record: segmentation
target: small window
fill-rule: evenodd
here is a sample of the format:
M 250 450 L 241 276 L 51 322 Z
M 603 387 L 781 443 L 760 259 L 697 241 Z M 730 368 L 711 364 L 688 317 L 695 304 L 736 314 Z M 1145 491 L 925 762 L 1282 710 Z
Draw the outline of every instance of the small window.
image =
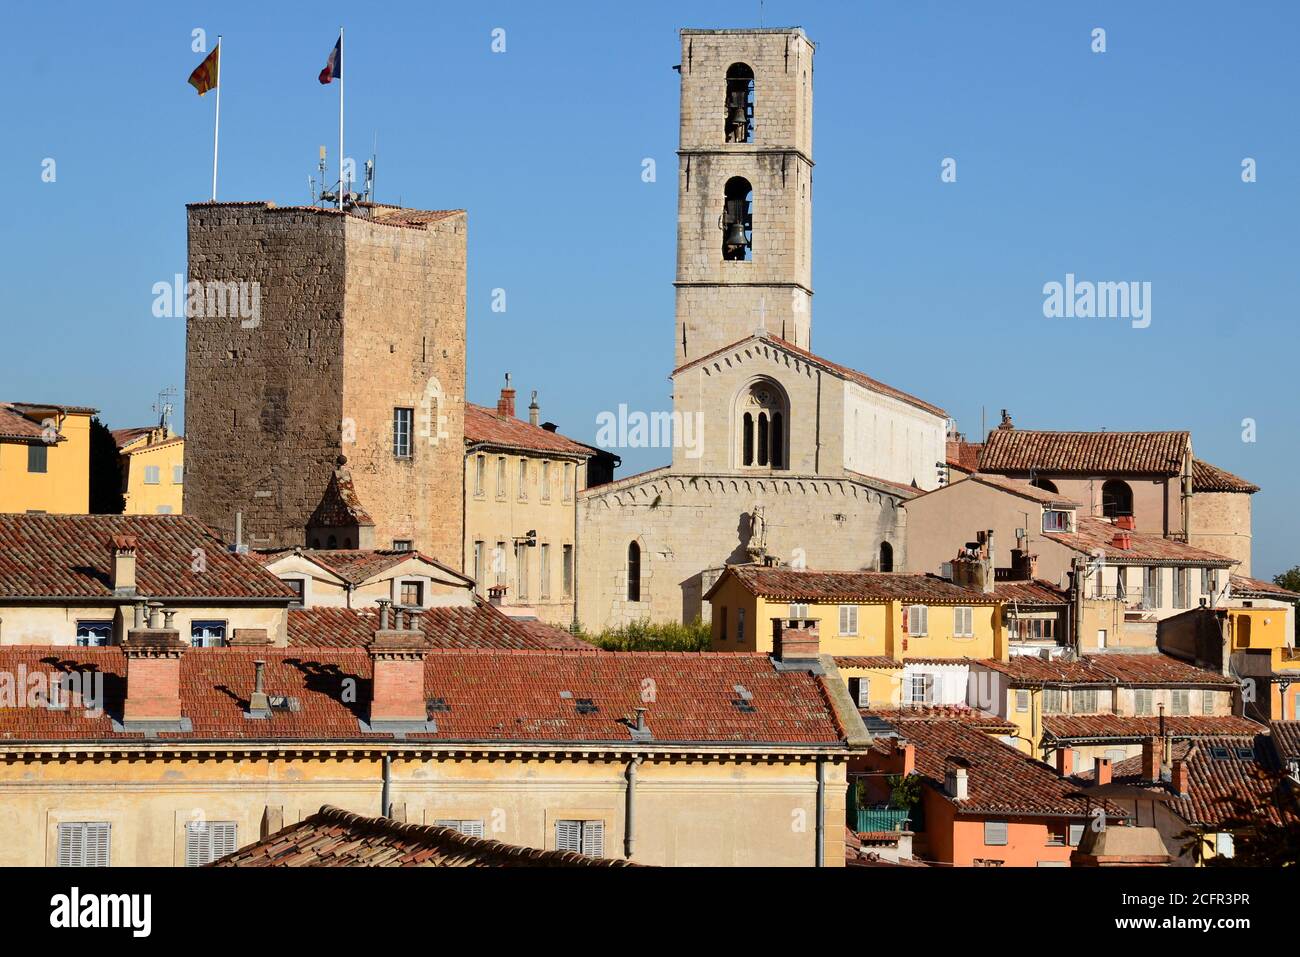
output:
M 1060 689 L 1047 688 L 1042 691 L 1042 710 L 1044 714 L 1059 714 L 1064 712 L 1064 691 Z
M 524 601 L 529 598 L 528 546 L 522 542 L 515 545 L 516 573 L 516 596 L 519 601 Z
M 1162 603 L 1161 585 L 1162 581 L 1162 569 L 1158 567 L 1144 567 L 1143 593 L 1141 605 L 1143 609 L 1151 610 L 1161 607 Z
M 878 570 L 882 572 L 893 572 L 893 550 L 892 545 L 888 542 L 882 542 L 879 549 Z
M 144 473 L 144 484 L 151 485 L 155 485 L 160 484 L 160 467 L 156 465 L 145 466 Z
M 191 623 L 191 646 L 196 647 L 220 647 L 226 645 L 226 621 L 210 621 L 196 620 Z
M 567 502 L 572 501 L 574 488 L 574 467 L 572 463 L 565 463 L 563 474 L 562 501 Z
M 173 506 L 169 504 L 165 504 L 156 506 L 156 514 L 173 514 Z
M 1189 593 L 1189 579 L 1188 568 L 1175 568 L 1173 572 L 1173 606 L 1177 609 L 1184 609 L 1189 607 L 1190 598 Z
M 398 458 L 410 458 L 412 451 L 412 431 L 414 410 L 410 408 L 395 408 L 393 420 L 393 455 Z
M 202 821 L 186 823 L 186 859 L 185 866 L 190 867 L 202 866 L 234 852 L 237 848 L 237 823 L 232 821 Z
M 567 544 L 562 547 L 563 596 L 566 598 L 572 597 L 573 591 L 573 581 L 574 567 L 573 563 L 574 553 L 574 546 Z
M 1046 826 L 1048 831 L 1046 844 L 1049 846 L 1065 846 L 1067 841 L 1067 824 L 1061 823 L 1049 822 Z
M 908 623 L 908 635 L 915 637 L 928 635 L 928 606 L 920 605 L 913 605 L 908 607 L 907 619 Z
M 856 636 L 858 632 L 858 605 L 840 605 L 839 610 L 839 635 L 844 636 Z
M 984 845 L 989 846 L 1005 846 L 1008 842 L 1008 823 L 1004 821 L 985 821 L 984 826 Z
M 1201 713 L 1206 716 L 1211 716 L 1215 714 L 1215 698 L 1216 692 L 1209 690 L 1201 690 Z
M 463 835 L 478 838 L 485 838 L 485 832 L 484 820 L 479 819 L 439 819 L 434 822 L 436 826 L 449 828 Z
M 788 607 L 788 618 L 802 620 L 808 618 L 808 605 L 805 603 L 791 603 Z
M 474 476 L 474 495 L 481 498 L 485 493 L 486 455 L 475 455 Z
M 639 544 L 634 541 L 629 544 L 627 552 L 627 574 L 626 597 L 629 602 L 641 602 L 641 552 Z
M 1190 692 L 1186 689 L 1176 689 L 1171 692 L 1171 714 L 1178 716 L 1186 716 L 1190 714 Z
M 400 587 L 400 604 L 407 606 L 423 607 L 423 591 L 424 583 L 419 581 L 402 581 Z
M 917 705 L 933 704 L 934 694 L 934 676 L 929 674 L 913 674 L 908 677 L 908 700 L 910 704 Z
M 1109 480 L 1103 484 L 1102 493 L 1103 515 L 1108 518 L 1120 517 L 1133 515 L 1133 494 L 1131 488 L 1126 482 L 1119 480 Z
M 974 638 L 973 625 L 973 608 L 969 606 L 956 606 L 954 610 L 954 637 Z
M 737 608 L 736 635 L 737 642 L 743 642 L 745 638 L 745 608 Z
M 1081 824 L 1070 824 L 1068 830 L 1068 835 L 1069 845 L 1073 847 L 1077 847 L 1081 841 L 1084 831 L 1085 825 Z
M 57 838 L 57 867 L 110 867 L 110 845 L 111 825 L 106 822 L 59 823 Z
M 1151 689 L 1147 688 L 1140 688 L 1135 690 L 1134 695 L 1134 701 L 1135 713 L 1140 716 L 1153 714 L 1153 693 Z
M 858 708 L 868 708 L 870 704 L 870 681 L 866 678 L 851 678 L 849 681 L 849 690 Z
M 497 458 L 496 479 L 496 496 L 498 500 L 504 500 L 507 496 L 508 492 L 507 487 L 507 462 L 506 457 L 502 456 Z
M 550 544 L 539 544 L 539 594 L 542 599 L 550 598 Z
M 475 541 L 473 545 L 473 576 L 476 586 L 476 591 L 481 594 L 483 590 L 484 580 L 485 541 Z
M 44 444 L 30 444 L 28 447 L 28 462 L 27 471 L 30 473 L 47 473 L 47 460 L 48 447 Z
M 393 550 L 400 552 L 408 552 L 412 550 L 412 540 L 396 539 L 398 540 L 393 540 Z
M 1096 714 L 1098 706 L 1098 692 L 1096 688 L 1090 689 L 1075 689 L 1071 694 L 1072 713 L 1077 714 Z
M 1127 758 L 1127 751 L 1123 748 L 1106 748 L 1103 753 L 1103 757 L 1108 760 L 1114 765 L 1119 763 Z
M 542 461 L 540 468 L 540 498 L 542 502 L 550 502 L 550 477 L 551 463 L 548 461 Z
M 109 620 L 78 620 L 76 626 L 76 645 L 90 647 L 108 646 L 111 642 L 113 631 L 113 622 Z
M 500 540 L 496 545 L 493 556 L 494 576 L 494 583 L 497 585 L 505 585 L 507 581 L 507 558 L 506 543 Z
M 604 857 L 603 828 L 605 822 L 597 820 L 558 820 L 555 825 L 556 849 L 562 851 L 569 851 L 593 857 Z
M 1120 566 L 1116 568 L 1116 599 L 1122 602 L 1127 600 L 1127 575 L 1128 569 L 1124 566 Z
M 1071 532 L 1070 513 L 1065 510 L 1044 510 L 1042 517 L 1042 532 Z
M 528 496 L 528 463 L 527 459 L 521 458 L 518 464 L 518 499 L 522 501 L 526 500 Z
M 288 578 L 282 580 L 296 593 L 296 597 L 290 602 L 290 607 L 295 607 L 299 608 L 303 607 L 304 603 L 305 579 L 301 578 Z
M 1016 692 L 1016 711 L 1022 713 L 1030 711 L 1030 702 L 1031 698 L 1029 690 L 1019 688 Z
M 1235 848 L 1233 834 L 1221 832 L 1214 835 L 1216 855 L 1226 858 L 1233 858 L 1235 855 Z
M 727 608 L 725 605 L 718 608 L 718 625 L 719 623 L 718 632 L 720 640 L 724 641 L 728 639 L 727 618 Z
M 172 484 L 177 485 L 182 485 L 183 481 L 184 469 L 183 465 L 174 465 L 172 471 Z

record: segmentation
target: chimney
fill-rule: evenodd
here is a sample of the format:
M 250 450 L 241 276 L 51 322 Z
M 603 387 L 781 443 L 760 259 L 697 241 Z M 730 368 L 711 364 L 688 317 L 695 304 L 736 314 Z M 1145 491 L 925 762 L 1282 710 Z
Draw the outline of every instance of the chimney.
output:
M 1161 750 L 1161 740 L 1155 737 L 1144 738 L 1142 749 L 1142 772 L 1143 780 L 1151 782 L 1157 782 L 1161 780 L 1162 759 Z
M 425 676 L 425 660 L 430 644 L 421 630 L 403 627 L 403 616 L 399 616 L 397 627 L 389 629 L 387 601 L 380 606 L 380 627 L 366 648 L 371 659 L 373 676 L 369 720 L 372 730 L 377 730 L 375 726 L 388 724 L 415 725 L 417 730 L 429 724 L 424 682 Z
M 1171 784 L 1174 791 L 1179 795 L 1186 796 L 1190 791 L 1190 770 L 1186 760 L 1181 759 L 1173 762 L 1171 777 Z
M 1116 516 L 1113 523 L 1115 527 L 1122 530 L 1132 531 L 1136 529 L 1135 521 L 1135 517 L 1131 515 Z
M 945 793 L 954 800 L 963 801 L 968 799 L 968 770 L 964 767 L 956 766 L 947 768 L 945 775 Z
M 1102 757 L 1095 758 L 1095 784 L 1098 786 L 1109 785 L 1112 781 L 1112 763 L 1110 759 Z
M 902 761 L 901 775 L 905 777 L 915 772 L 915 762 L 916 752 L 915 745 L 910 743 L 902 743 L 900 749 Z
M 1072 776 L 1074 770 L 1073 765 L 1073 751 L 1067 747 L 1058 747 L 1056 754 L 1056 760 L 1057 770 L 1060 777 L 1065 778 Z
M 501 391 L 497 406 L 497 413 L 498 417 L 507 418 L 513 418 L 515 415 L 515 401 L 516 391 L 511 385 L 511 378 L 509 373 L 506 373 L 505 382 L 505 386 Z
M 529 407 L 529 421 L 532 426 L 538 426 L 540 419 L 540 408 L 537 401 L 537 391 L 533 390 L 531 394 L 531 399 Z
M 110 549 L 112 566 L 111 575 L 111 585 L 116 595 L 134 595 L 137 590 L 137 551 L 138 539 L 131 535 L 116 535 L 112 537 Z
M 269 716 L 271 708 L 269 698 L 265 691 L 265 661 L 260 659 L 253 662 L 255 672 L 254 679 L 254 689 L 249 698 L 248 712 L 255 716 Z
M 123 709 L 123 726 L 129 731 L 135 725 L 146 724 L 156 728 L 160 723 L 177 730 L 183 721 L 181 711 L 180 678 L 181 660 L 188 647 L 180 639 L 176 629 L 160 627 L 158 610 L 154 608 L 147 626 L 130 629 L 120 647 L 126 660 L 126 694 Z M 166 616 L 169 625 L 175 612 L 168 609 Z
M 1015 428 L 1008 410 L 1006 409 L 1001 409 L 1001 421 L 998 428 L 1004 430 L 1009 430 Z
M 1114 535 L 1111 543 L 1114 548 L 1121 550 L 1130 550 L 1132 547 L 1131 533 L 1126 530 L 1117 530 Z
M 806 666 L 819 662 L 820 651 L 818 626 L 816 619 L 790 619 L 774 618 L 773 623 L 773 657 L 782 664 L 788 666 Z
M 980 573 L 981 579 L 979 583 L 984 594 L 992 594 L 995 590 L 995 564 L 994 529 L 988 529 L 985 534 L 980 559 Z
M 1038 556 L 1031 554 L 1023 548 L 1016 548 L 1011 551 L 1012 580 L 1021 581 L 1030 581 L 1037 578 L 1037 566 Z
M 500 607 L 504 602 L 504 598 L 507 590 L 507 586 L 498 584 L 489 586 L 488 591 L 489 600 L 490 604 Z

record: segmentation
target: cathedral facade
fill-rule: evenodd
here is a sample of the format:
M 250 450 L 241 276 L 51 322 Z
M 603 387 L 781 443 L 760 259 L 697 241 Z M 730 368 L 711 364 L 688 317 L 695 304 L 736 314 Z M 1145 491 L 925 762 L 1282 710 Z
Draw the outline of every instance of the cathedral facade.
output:
M 682 30 L 678 240 L 673 372 L 674 424 L 693 441 L 675 443 L 671 465 L 584 490 L 580 495 L 578 619 L 590 631 L 647 618 L 654 621 L 708 618 L 703 596 L 727 564 L 762 561 L 830 569 L 902 569 L 906 564 L 902 501 L 938 484 L 938 464 L 945 460 L 946 413 L 940 408 L 812 352 L 811 218 L 813 46 L 800 29 Z

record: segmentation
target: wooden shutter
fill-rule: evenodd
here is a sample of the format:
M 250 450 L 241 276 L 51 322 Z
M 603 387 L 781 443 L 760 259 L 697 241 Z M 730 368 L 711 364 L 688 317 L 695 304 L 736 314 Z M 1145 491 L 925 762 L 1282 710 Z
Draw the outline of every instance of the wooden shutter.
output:
M 186 826 L 186 850 L 185 867 L 197 867 L 206 862 L 204 856 L 207 843 L 206 837 L 207 829 L 202 823 L 190 821 Z
M 82 866 L 82 825 L 76 824 L 59 824 L 58 830 L 57 867 L 69 867 Z
M 230 821 L 211 821 L 207 822 L 188 822 L 186 834 L 186 867 L 202 866 L 234 852 L 237 848 L 237 823 Z
M 110 863 L 110 824 L 105 821 L 59 824 L 57 854 L 58 866 L 73 867 L 108 867 Z
M 604 857 L 603 821 L 596 820 L 582 821 L 581 853 L 593 857 Z
M 556 822 L 556 849 L 560 851 L 572 851 L 578 853 L 582 853 L 582 822 L 570 820 L 561 820 Z

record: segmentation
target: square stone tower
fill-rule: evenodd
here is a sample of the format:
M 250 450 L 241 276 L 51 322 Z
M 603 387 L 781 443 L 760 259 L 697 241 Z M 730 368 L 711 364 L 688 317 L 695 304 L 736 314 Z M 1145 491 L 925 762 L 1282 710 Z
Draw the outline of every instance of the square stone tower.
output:
M 739 340 L 761 328 L 802 348 L 811 349 L 812 84 L 814 47 L 800 28 L 734 30 L 682 29 L 678 232 L 674 369 Z
M 466 216 L 464 211 L 420 211 L 363 203 L 345 211 L 255 203 L 199 203 L 188 207 L 189 317 L 187 321 L 184 509 L 233 538 L 236 512 L 242 513 L 245 543 L 258 547 L 316 544 L 322 547 L 413 547 L 458 567 L 461 553 L 466 315 Z M 360 528 L 357 540 L 344 528 L 318 530 L 319 543 L 307 537 L 313 515 L 337 515 L 341 488 Z M 222 308 L 223 299 L 245 308 Z

